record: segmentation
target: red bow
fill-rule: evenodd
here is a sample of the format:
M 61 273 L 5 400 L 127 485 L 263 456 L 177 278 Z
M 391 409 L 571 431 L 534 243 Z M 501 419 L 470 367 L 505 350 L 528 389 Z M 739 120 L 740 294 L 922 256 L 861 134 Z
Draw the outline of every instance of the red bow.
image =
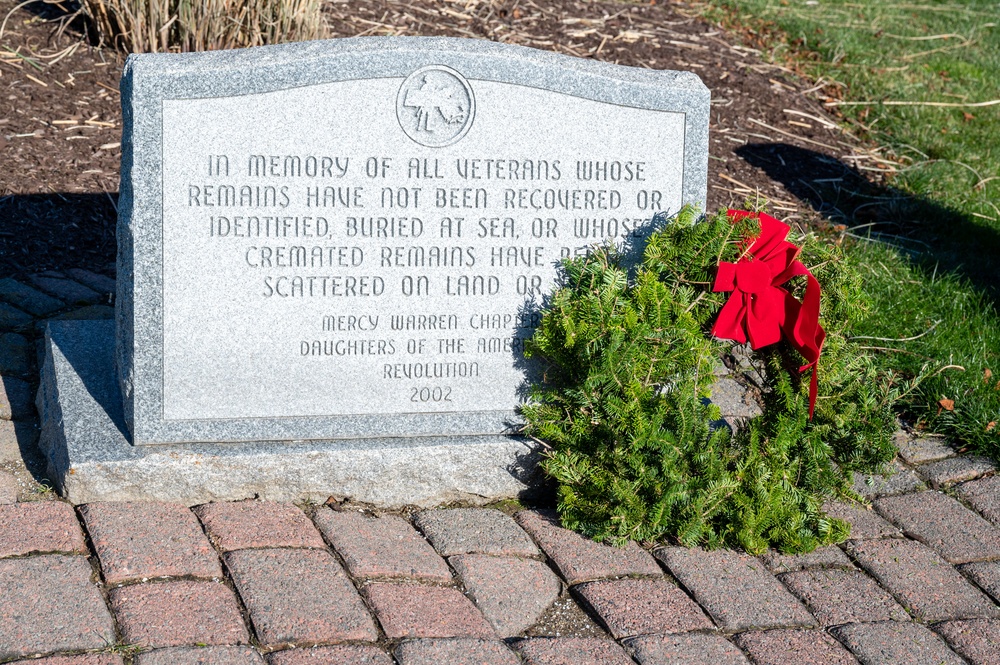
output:
M 796 259 L 801 249 L 786 240 L 791 227 L 764 213 L 728 210 L 727 214 L 734 223 L 744 217 L 752 217 L 760 220 L 761 233 L 736 264 L 721 261 L 713 288 L 714 292 L 734 291 L 720 312 L 712 331 L 715 337 L 744 343 L 749 339 L 754 350 L 779 342 L 783 334 L 808 362 L 800 368 L 800 372 L 812 369 L 809 404 L 809 418 L 813 416 L 818 388 L 817 380 L 818 362 L 826 331 L 819 325 L 820 284 L 804 265 Z M 806 276 L 808 283 L 801 303 L 781 286 L 791 278 L 800 275 Z

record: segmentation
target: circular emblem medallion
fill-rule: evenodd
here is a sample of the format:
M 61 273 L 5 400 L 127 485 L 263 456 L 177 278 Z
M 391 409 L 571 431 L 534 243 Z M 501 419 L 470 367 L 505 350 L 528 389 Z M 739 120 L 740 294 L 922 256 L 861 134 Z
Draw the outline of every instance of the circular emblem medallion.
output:
M 439 65 L 433 65 L 414 70 L 403 82 L 398 91 L 396 103 L 397 118 L 406 135 L 419 144 L 430 147 L 442 147 L 454 144 L 466 135 L 472 125 L 475 113 L 475 101 L 472 89 L 466 79 L 455 70 Z

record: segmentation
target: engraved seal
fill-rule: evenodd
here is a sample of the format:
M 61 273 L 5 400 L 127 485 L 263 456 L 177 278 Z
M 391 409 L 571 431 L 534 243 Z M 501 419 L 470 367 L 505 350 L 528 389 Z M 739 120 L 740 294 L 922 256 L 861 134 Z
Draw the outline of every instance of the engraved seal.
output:
M 454 144 L 464 137 L 471 127 L 475 116 L 475 100 L 472 89 L 467 80 L 457 71 L 441 65 L 432 65 L 415 70 L 404 80 L 397 93 L 396 108 L 398 121 L 406 135 L 414 141 L 428 147 L 442 147 Z

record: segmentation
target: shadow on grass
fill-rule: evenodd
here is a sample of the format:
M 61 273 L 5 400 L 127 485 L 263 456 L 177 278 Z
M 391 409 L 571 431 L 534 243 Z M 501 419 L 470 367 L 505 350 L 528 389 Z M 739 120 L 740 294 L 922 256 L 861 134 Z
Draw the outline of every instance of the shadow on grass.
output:
M 866 317 L 857 330 L 865 348 L 876 352 L 877 363 L 894 375 L 916 379 L 919 383 L 896 402 L 895 408 L 916 427 L 947 435 L 954 442 L 1000 461 L 1000 384 L 993 375 L 1000 362 L 1000 231 L 932 200 L 868 181 L 860 171 L 826 155 L 783 144 L 746 145 L 737 152 L 751 164 L 759 167 L 831 222 L 844 225 L 848 234 L 887 245 L 858 252 L 876 316 Z
M 1000 304 L 1000 233 L 968 216 L 928 199 L 913 195 L 895 188 L 872 183 L 857 169 L 828 155 L 782 143 L 749 144 L 738 149 L 737 154 L 749 163 L 762 169 L 772 179 L 782 183 L 790 192 L 810 205 L 832 223 L 846 225 L 853 236 L 884 242 L 908 253 L 929 276 L 934 273 L 954 272 L 989 297 L 995 306 Z

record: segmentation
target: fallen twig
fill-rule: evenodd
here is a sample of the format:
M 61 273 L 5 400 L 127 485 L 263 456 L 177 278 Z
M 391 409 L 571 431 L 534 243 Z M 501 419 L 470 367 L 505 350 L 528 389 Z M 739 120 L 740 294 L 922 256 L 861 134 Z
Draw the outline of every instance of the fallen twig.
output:
M 795 115 L 809 119 L 819 123 L 824 126 L 833 129 L 839 129 L 839 127 L 836 123 L 826 119 L 800 111 L 793 109 L 783 109 L 783 112 L 788 114 Z
M 996 99 L 988 101 L 975 103 L 943 102 L 898 101 L 841 101 L 825 102 L 823 106 L 873 106 L 877 105 L 890 106 L 921 106 L 951 108 L 973 108 L 1000 105 L 1000 99 Z
M 904 342 L 917 340 L 925 336 L 934 330 L 943 320 L 938 320 L 924 332 L 914 336 L 903 338 L 888 338 L 868 336 L 852 336 L 848 339 L 866 339 L 878 341 L 893 342 Z
M 753 118 L 749 118 L 749 121 L 776 132 L 794 139 L 823 147 L 835 152 L 836 148 L 828 144 L 802 137 L 796 134 L 782 130 L 778 128 L 769 125 Z

